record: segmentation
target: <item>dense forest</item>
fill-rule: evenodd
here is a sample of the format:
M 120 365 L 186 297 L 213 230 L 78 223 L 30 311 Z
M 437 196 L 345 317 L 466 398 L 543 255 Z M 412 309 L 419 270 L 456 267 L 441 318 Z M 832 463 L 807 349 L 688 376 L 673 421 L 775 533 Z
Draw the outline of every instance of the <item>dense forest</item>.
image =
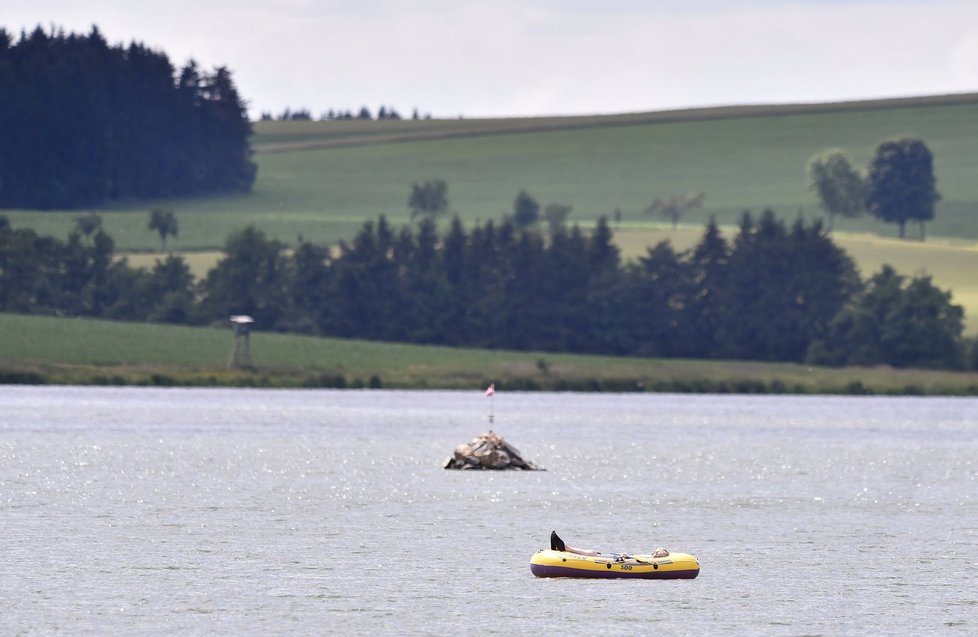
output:
M 245 192 L 251 189 L 257 171 L 247 142 L 252 129 L 243 104 L 226 67 L 203 73 L 192 60 L 177 73 L 165 54 L 133 42 L 127 47 L 109 45 L 96 27 L 87 36 L 44 31 L 39 27 L 15 41 L 7 31 L 0 30 L 0 208 L 77 209 L 113 200 L 174 197 L 220 192 Z
M 373 340 L 553 352 L 874 365 L 976 368 L 974 346 L 962 339 L 963 311 L 927 277 L 905 278 L 888 267 L 862 282 L 849 256 L 832 241 L 820 222 L 786 224 L 767 210 L 757 217 L 745 212 L 735 237 L 729 241 L 710 223 L 695 248 L 678 254 L 668 242 L 659 243 L 638 260 L 623 263 L 604 219 L 590 232 L 557 226 L 545 234 L 532 228 L 519 229 L 510 219 L 477 225 L 467 232 L 457 217 L 442 237 L 430 217 L 396 231 L 383 217 L 365 224 L 354 239 L 337 250 L 305 241 L 291 250 L 251 226 L 228 236 L 224 258 L 200 281 L 195 281 L 183 258 L 170 256 L 146 272 L 115 258 L 113 240 L 96 224 L 82 224 L 65 242 L 24 229 L 14 229 L 0 216 L 0 311 L 192 324 L 224 323 L 231 314 L 252 314 L 258 329 Z

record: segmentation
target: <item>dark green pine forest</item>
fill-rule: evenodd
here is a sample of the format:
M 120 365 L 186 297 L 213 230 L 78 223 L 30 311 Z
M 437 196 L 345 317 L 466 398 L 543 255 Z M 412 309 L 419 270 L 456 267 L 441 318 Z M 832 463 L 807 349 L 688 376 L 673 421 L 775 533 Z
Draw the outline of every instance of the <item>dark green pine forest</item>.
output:
M 203 73 L 192 60 L 177 72 L 166 55 L 139 44 L 110 46 L 96 27 L 87 35 L 48 33 L 39 27 L 15 41 L 7 31 L 0 31 L 0 208 L 79 209 L 108 201 L 250 191 L 256 171 L 247 142 L 251 129 L 244 106 L 226 67 Z

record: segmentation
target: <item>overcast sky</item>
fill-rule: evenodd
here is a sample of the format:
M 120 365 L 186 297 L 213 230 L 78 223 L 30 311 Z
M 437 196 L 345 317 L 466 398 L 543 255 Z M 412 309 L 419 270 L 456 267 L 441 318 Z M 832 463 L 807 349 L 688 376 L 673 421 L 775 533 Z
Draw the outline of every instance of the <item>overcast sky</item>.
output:
M 112 45 L 136 40 L 167 54 L 176 67 L 192 58 L 205 68 L 228 66 L 253 115 L 305 106 L 316 116 L 330 108 L 351 109 L 388 105 L 407 115 L 415 107 L 436 117 L 617 113 L 712 105 L 804 102 L 978 91 L 978 0 L 469 0 L 2 0 L 0 25 L 16 36 L 23 28 L 57 25 L 70 32 L 87 32 L 94 23 Z

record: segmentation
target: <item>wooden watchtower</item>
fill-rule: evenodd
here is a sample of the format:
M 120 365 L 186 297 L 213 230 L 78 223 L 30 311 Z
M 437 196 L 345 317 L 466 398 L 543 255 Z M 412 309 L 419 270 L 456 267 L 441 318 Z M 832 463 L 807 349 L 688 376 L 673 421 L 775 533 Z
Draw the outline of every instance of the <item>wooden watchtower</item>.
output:
M 228 368 L 251 368 L 250 349 L 250 330 L 252 325 L 255 321 L 251 316 L 243 315 L 234 315 L 229 318 L 234 334 L 234 340 L 232 349 L 228 364 Z

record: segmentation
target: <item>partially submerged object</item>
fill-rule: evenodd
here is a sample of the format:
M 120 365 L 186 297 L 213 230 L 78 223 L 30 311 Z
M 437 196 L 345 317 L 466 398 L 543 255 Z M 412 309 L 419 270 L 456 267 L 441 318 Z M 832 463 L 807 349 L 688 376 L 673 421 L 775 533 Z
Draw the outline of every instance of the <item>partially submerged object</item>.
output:
M 459 445 L 442 466 L 446 469 L 475 470 L 540 470 L 533 462 L 523 458 L 518 450 L 504 441 L 502 437 L 490 430 L 467 443 Z
M 662 558 L 651 555 L 634 555 L 610 553 L 591 556 L 550 549 L 537 551 L 531 558 L 530 563 L 531 572 L 538 577 L 612 578 L 659 579 L 695 579 L 699 573 L 699 562 L 695 556 L 684 553 L 670 553 Z

